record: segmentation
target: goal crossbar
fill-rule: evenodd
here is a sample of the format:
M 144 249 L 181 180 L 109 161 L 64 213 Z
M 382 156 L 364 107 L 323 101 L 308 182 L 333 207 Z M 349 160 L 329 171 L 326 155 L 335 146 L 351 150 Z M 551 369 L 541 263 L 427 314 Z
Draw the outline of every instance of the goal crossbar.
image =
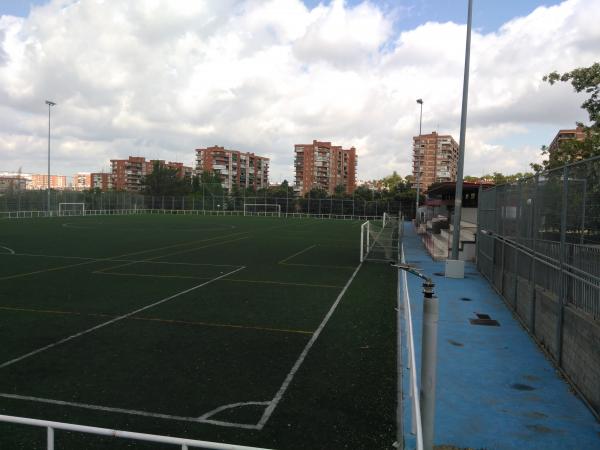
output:
M 58 212 L 59 216 L 70 215 L 85 215 L 85 203 L 81 202 L 61 202 L 58 206 Z M 71 209 L 72 206 L 79 206 L 82 208 L 75 208 Z
M 259 203 L 244 203 L 244 216 L 249 215 L 276 215 L 277 217 L 281 217 L 281 205 L 277 204 Z

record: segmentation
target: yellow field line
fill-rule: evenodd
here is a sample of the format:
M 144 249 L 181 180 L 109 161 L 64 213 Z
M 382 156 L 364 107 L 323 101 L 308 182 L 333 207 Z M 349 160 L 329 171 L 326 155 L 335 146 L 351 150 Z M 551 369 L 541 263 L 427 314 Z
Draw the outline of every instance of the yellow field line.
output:
M 285 264 L 286 262 L 287 261 L 299 255 L 304 253 L 313 248 L 316 247 L 316 244 L 314 244 L 298 252 L 293 254 L 278 262 L 278 264 Z
M 94 317 L 114 317 L 106 314 L 98 313 L 83 313 L 70 311 L 52 310 L 38 309 L 20 308 L 14 307 L 0 306 L 0 310 L 23 312 L 41 313 L 46 314 L 69 315 L 87 316 Z
M 103 259 L 84 262 L 50 268 L 24 273 L 15 274 L 7 276 L 0 277 L 0 280 L 5 280 L 18 278 L 33 275 L 61 270 L 74 267 L 78 267 L 91 264 L 101 261 Z M 173 245 L 139 251 L 138 252 L 128 253 L 112 257 L 105 258 L 104 260 L 119 258 L 160 250 L 176 247 L 184 245 L 189 245 L 198 242 L 205 242 L 207 241 L 230 236 L 248 233 L 249 232 L 242 232 L 208 239 L 191 241 Z
M 183 253 L 188 253 L 205 248 L 212 247 L 216 247 L 217 245 L 228 244 L 232 242 L 240 241 L 244 239 L 247 239 L 251 236 L 246 236 L 239 238 L 235 239 L 231 239 L 227 241 L 214 242 L 210 244 L 204 245 L 199 247 L 189 248 L 175 252 L 164 255 L 160 255 L 140 261 L 134 262 L 130 262 L 122 264 L 118 264 L 115 266 L 108 267 L 105 269 L 101 269 L 95 272 L 103 272 L 107 270 L 112 270 L 137 264 L 147 262 L 151 262 L 157 259 L 164 258 L 168 256 L 179 255 Z M 242 233 L 235 233 L 230 235 L 221 237 L 227 237 L 236 236 Z M 207 241 L 211 240 L 215 240 L 216 238 L 211 239 L 207 239 Z
M 312 335 L 313 332 L 304 330 L 286 329 L 274 328 L 268 327 L 252 326 L 206 322 L 198 321 L 187 321 L 166 319 L 142 317 L 134 317 L 133 320 L 152 321 L 179 324 L 192 325 L 196 325 L 212 327 L 230 328 L 239 329 L 244 329 L 264 331 L 278 332 L 300 334 Z
M 344 286 L 327 285 L 321 284 L 315 284 L 292 282 L 284 282 L 261 280 L 234 279 L 224 279 L 218 281 L 229 282 L 236 282 L 255 283 L 272 284 L 288 286 L 316 287 L 325 288 L 333 288 L 340 289 Z
M 106 272 L 102 270 L 94 271 L 93 270 L 92 274 L 108 275 L 122 276 L 135 277 L 160 278 L 171 278 L 184 279 L 207 280 L 212 278 L 206 277 L 199 277 L 179 275 L 164 275 L 148 274 L 130 273 L 110 272 Z
M 290 263 L 279 263 L 279 264 L 287 266 L 294 266 L 307 267 L 320 268 L 341 269 L 355 269 L 355 267 L 349 266 L 342 266 L 328 265 L 312 264 Z
M 285 282 L 265 280 L 232 279 L 227 278 L 217 281 L 219 282 L 240 282 L 245 283 L 268 284 L 287 286 L 315 287 L 324 288 L 332 288 L 339 289 L 343 287 L 343 286 L 321 284 L 317 284 L 294 282 Z M 180 275 L 162 275 L 148 274 L 126 273 L 114 272 L 94 271 L 93 274 L 135 277 L 160 278 L 192 279 L 202 280 L 211 279 L 208 277 L 199 277 Z
M 187 321 L 172 319 L 166 319 L 146 317 L 135 317 L 135 316 L 128 319 L 131 320 L 148 321 L 165 323 L 214 327 L 224 328 L 243 329 L 274 332 L 278 332 L 300 334 L 314 334 L 311 331 L 265 327 L 218 323 L 198 321 Z M 70 315 L 110 318 L 117 317 L 111 315 L 99 313 L 85 313 L 69 311 L 47 310 L 34 309 L 0 306 L 0 310 L 49 314 Z

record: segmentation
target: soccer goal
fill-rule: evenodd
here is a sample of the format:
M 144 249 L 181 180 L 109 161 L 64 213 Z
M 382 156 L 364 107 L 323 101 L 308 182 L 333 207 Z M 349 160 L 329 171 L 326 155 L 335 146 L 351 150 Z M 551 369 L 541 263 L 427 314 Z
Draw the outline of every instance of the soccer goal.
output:
M 70 203 L 67 202 L 63 203 L 59 203 L 58 216 L 76 216 L 85 215 L 85 203 Z
M 281 217 L 281 205 L 277 204 L 248 204 L 244 203 L 244 216 L 258 215 L 263 216 L 274 216 Z
M 360 250 L 360 261 L 373 261 L 386 262 L 397 261 L 397 253 L 399 242 L 399 220 L 395 217 L 388 215 L 384 217 L 384 221 L 367 221 L 361 225 Z

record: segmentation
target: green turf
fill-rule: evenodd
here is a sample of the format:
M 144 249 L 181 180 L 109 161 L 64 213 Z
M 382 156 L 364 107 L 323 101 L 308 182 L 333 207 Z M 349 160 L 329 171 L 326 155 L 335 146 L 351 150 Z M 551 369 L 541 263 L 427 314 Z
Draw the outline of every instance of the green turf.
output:
M 267 406 L 254 404 L 225 410 L 209 418 L 230 424 L 226 427 L 196 419 L 222 405 L 243 402 L 270 402 L 359 264 L 359 222 L 303 219 L 142 215 L 128 216 L 8 220 L 0 221 L 0 245 L 12 249 L 16 254 L 0 253 L 0 413 L 128 430 L 283 449 L 391 448 L 395 433 L 395 273 L 386 265 L 364 264 L 263 428 L 248 430 L 259 422 Z M 172 448 L 57 431 L 57 449 Z M 45 449 L 42 432 L 29 427 L 0 424 L 0 448 Z M 73 338 L 68 337 L 114 320 L 114 322 Z M 9 363 L 53 343 L 59 344 Z M 159 301 L 164 302 L 133 314 L 129 314 Z

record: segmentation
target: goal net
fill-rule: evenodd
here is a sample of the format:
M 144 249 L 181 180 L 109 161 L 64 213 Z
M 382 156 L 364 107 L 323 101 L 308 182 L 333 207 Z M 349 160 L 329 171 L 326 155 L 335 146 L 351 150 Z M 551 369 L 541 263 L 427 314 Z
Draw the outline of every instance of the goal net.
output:
M 399 218 L 385 214 L 381 221 L 367 221 L 361 225 L 361 238 L 360 261 L 397 262 L 399 239 Z
M 76 216 L 85 215 L 85 203 L 59 203 L 59 207 L 58 212 L 59 216 Z
M 281 217 L 281 205 L 277 204 L 244 204 L 244 216 L 258 215 L 263 216 L 274 216 Z

